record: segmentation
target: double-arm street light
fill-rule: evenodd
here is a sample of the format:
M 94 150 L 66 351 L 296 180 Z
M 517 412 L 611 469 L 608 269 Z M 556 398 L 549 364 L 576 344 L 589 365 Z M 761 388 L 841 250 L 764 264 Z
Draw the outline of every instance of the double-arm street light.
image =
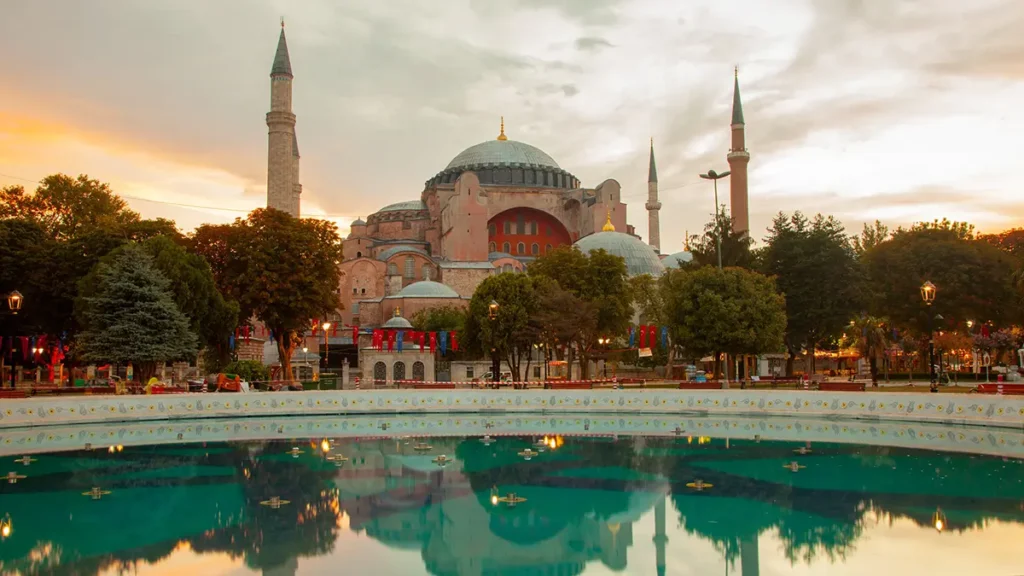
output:
M 706 174 L 699 174 L 700 178 L 713 181 L 714 185 L 715 207 L 715 217 L 716 243 L 718 268 L 722 269 L 721 237 L 722 231 L 720 228 L 720 208 L 717 189 L 717 181 L 722 178 L 726 177 L 730 175 L 730 171 L 726 171 L 722 173 L 717 173 L 713 170 L 709 170 Z

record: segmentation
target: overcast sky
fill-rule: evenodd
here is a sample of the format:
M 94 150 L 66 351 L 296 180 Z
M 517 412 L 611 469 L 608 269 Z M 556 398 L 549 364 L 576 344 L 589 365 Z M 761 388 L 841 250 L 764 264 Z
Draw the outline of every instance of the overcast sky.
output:
M 714 211 L 711 186 L 695 176 L 710 168 L 726 170 L 733 68 L 739 65 L 750 154 L 750 204 L 753 234 L 758 240 L 778 210 L 833 213 L 853 232 L 876 218 L 893 225 L 946 216 L 992 231 L 1024 224 L 1020 161 L 1024 110 L 1024 2 L 1013 0 L 450 0 L 215 0 L 0 0 L 0 73 L 0 185 L 27 184 L 53 172 L 86 173 L 111 185 L 145 216 L 174 218 L 184 230 L 203 222 L 226 222 L 265 202 L 269 76 L 281 18 L 285 18 L 293 72 L 305 215 L 327 214 L 347 233 L 348 223 L 388 203 L 418 198 L 424 183 L 462 149 L 497 136 L 499 116 L 505 115 L 507 136 L 540 147 L 591 188 L 609 177 L 620 181 L 632 224 L 644 238 L 648 139 L 654 138 L 661 186 L 663 251 L 680 248 L 685 230 L 697 231 Z

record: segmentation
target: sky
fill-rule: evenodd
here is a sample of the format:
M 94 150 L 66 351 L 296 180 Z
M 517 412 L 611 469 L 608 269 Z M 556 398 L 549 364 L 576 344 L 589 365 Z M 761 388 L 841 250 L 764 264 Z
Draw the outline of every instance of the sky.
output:
M 612 177 L 621 183 L 631 222 L 645 239 L 648 146 L 653 137 L 660 185 L 662 251 L 669 252 L 710 219 L 715 207 L 710 183 L 696 177 L 709 169 L 726 170 L 734 66 L 738 66 L 746 120 L 752 236 L 760 240 L 778 211 L 833 214 L 853 233 L 876 218 L 892 226 L 944 217 L 971 222 L 984 232 L 1024 225 L 1018 134 L 1024 133 L 1024 3 L 1017 0 L 614 0 L 344 0 L 145 0 L 0 0 L 0 53 L 4 54 L 0 90 L 0 185 L 26 185 L 52 173 L 85 174 L 109 184 L 144 216 L 172 218 L 186 231 L 204 222 L 227 222 L 265 204 L 269 75 L 282 17 L 285 21 L 292 66 L 305 215 L 329 217 L 347 235 L 349 223 L 387 204 L 418 198 L 425 183 L 463 149 L 496 136 L 502 115 L 509 138 L 538 146 L 591 188 Z M 728 183 L 718 192 L 725 203 Z

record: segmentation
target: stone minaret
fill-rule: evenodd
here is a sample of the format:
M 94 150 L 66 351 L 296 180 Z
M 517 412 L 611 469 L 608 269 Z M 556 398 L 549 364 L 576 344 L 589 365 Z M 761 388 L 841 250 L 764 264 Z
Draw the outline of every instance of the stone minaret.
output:
M 645 206 L 648 212 L 649 222 L 649 227 L 648 231 L 649 239 L 649 243 L 656 251 L 660 252 L 660 231 L 659 212 L 662 205 L 659 201 L 658 196 L 658 184 L 654 152 L 653 149 L 653 137 L 651 143 L 649 163 L 648 192 L 648 200 Z
M 655 506 L 655 534 L 653 541 L 656 547 L 656 568 L 658 576 L 665 576 L 666 572 L 666 544 L 668 540 L 666 533 L 666 509 L 665 498 L 663 495 Z
M 296 217 L 300 216 L 300 200 L 301 186 L 298 181 L 299 169 L 299 157 L 295 130 L 296 118 L 292 111 L 292 74 L 283 23 L 271 72 L 271 108 L 266 117 L 269 133 L 268 139 L 267 206 L 281 210 Z
M 747 171 L 750 156 L 745 146 L 745 126 L 738 82 L 738 68 L 734 78 L 734 93 L 731 128 L 732 137 L 730 150 L 727 157 L 731 172 L 730 181 L 730 203 L 734 232 L 749 232 L 748 182 Z

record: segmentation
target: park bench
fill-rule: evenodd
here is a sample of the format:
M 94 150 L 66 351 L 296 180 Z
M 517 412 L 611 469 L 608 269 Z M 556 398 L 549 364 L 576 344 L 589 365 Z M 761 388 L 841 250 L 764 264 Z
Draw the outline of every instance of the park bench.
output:
M 22 390 L 2 389 L 4 390 L 0 390 L 0 399 L 26 398 L 27 396 L 26 392 Z
M 818 384 L 818 391 L 865 391 L 867 386 L 863 383 L 851 382 L 833 382 L 823 381 Z
M 593 384 L 590 382 L 564 381 L 551 381 L 546 383 L 545 384 L 545 388 L 555 390 L 580 390 L 584 389 L 589 390 L 593 388 Z
M 678 389 L 710 390 L 715 389 L 715 390 L 723 388 L 721 382 L 713 381 L 700 382 L 694 381 L 683 381 L 679 383 Z
M 1002 388 L 1002 394 L 1007 395 L 1024 395 L 1024 384 L 1000 383 L 981 383 L 974 390 L 974 392 L 986 394 L 1000 394 L 999 388 Z

